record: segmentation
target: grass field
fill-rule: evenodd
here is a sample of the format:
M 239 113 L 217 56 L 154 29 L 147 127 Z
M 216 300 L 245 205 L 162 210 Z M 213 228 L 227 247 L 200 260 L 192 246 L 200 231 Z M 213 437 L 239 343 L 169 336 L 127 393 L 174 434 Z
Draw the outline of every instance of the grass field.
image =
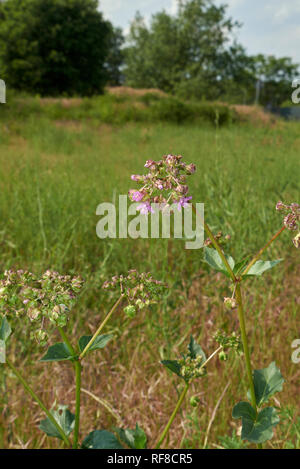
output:
M 133 122 L 111 125 L 94 119 L 72 119 L 33 112 L 26 116 L 0 115 L 0 258 L 1 270 L 9 268 L 25 268 L 38 273 L 49 268 L 65 273 L 80 274 L 86 281 L 85 288 L 77 307 L 73 310 L 70 326 L 79 337 L 94 330 L 113 299 L 100 288 L 105 279 L 132 268 L 150 272 L 158 279 L 166 281 L 170 286 L 167 298 L 157 307 L 153 307 L 129 322 L 119 311 L 106 329 L 115 333 L 115 340 L 100 354 L 95 354 L 83 371 L 83 388 L 106 401 L 106 405 L 83 392 L 82 435 L 94 428 L 107 429 L 121 423 L 133 429 L 137 421 L 147 433 L 150 447 L 169 418 L 181 384 L 159 364 L 160 359 L 177 357 L 184 349 L 192 332 L 206 352 L 213 351 L 212 332 L 221 327 L 238 330 L 236 315 L 224 310 L 222 300 L 228 293 L 226 280 L 209 271 L 203 262 L 201 251 L 185 251 L 183 241 L 163 240 L 100 240 L 96 235 L 96 208 L 99 203 L 112 201 L 131 187 L 130 175 L 141 172 L 145 160 L 151 158 L 155 160 L 168 153 L 183 154 L 185 161 L 196 163 L 197 171 L 190 179 L 190 191 L 195 201 L 205 203 L 206 220 L 214 230 L 232 235 L 227 249 L 235 258 L 254 253 L 280 228 L 281 218 L 275 211 L 276 201 L 299 202 L 299 178 L 300 123 L 233 123 L 220 127 L 207 123 Z M 274 437 L 266 447 L 300 447 L 299 387 L 300 367 L 291 361 L 291 342 L 299 337 L 299 253 L 293 246 L 288 232 L 283 234 L 278 243 L 265 255 L 265 259 L 284 258 L 285 262 L 260 280 L 248 281 L 248 293 L 245 299 L 250 344 L 255 350 L 252 357 L 255 368 L 262 368 L 275 360 L 287 382 L 274 403 L 281 408 L 283 424 L 277 427 Z M 192 407 L 187 400 L 172 427 L 166 447 L 201 448 L 215 407 L 227 384 L 226 392 L 219 404 L 208 437 L 208 448 L 240 446 L 238 437 L 229 438 L 238 431 L 239 423 L 230 417 L 235 401 L 246 397 L 243 363 L 235 358 L 223 364 L 216 359 L 209 368 L 207 378 L 194 382 L 189 395 L 201 398 L 198 407 Z M 0 448 L 52 448 L 55 444 L 38 430 L 41 413 L 19 386 L 13 376 L 1 371 Z M 74 404 L 74 386 L 69 365 L 62 364 L 46 365 L 32 362 L 43 353 L 28 341 L 28 332 L 19 323 L 9 353 L 50 407 L 54 401 Z

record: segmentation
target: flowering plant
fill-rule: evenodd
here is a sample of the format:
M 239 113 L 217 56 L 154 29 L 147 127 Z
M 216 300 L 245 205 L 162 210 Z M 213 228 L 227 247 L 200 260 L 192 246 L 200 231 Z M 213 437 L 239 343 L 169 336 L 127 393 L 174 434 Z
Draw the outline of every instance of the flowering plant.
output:
M 49 436 L 61 439 L 67 447 L 80 448 L 123 448 L 123 444 L 130 448 L 147 448 L 147 435 L 137 424 L 135 429 L 116 428 L 114 434 L 105 430 L 93 430 L 79 443 L 81 396 L 81 379 L 82 363 L 90 353 L 104 348 L 112 338 L 112 334 L 102 334 L 104 327 L 123 302 L 123 311 L 127 317 L 132 318 L 140 311 L 160 301 L 167 287 L 164 283 L 153 278 L 150 273 L 138 273 L 134 268 L 126 274 L 114 276 L 102 284 L 105 291 L 118 292 L 118 297 L 93 335 L 80 337 L 76 344 L 71 343 L 66 333 L 70 313 L 83 286 L 83 280 L 77 276 L 73 277 L 48 270 L 40 277 L 23 270 L 8 270 L 0 277 L 0 340 L 7 345 L 12 332 L 11 325 L 19 317 L 30 323 L 31 335 L 40 345 L 45 346 L 49 340 L 54 329 L 58 330 L 63 341 L 50 346 L 41 362 L 68 361 L 74 367 L 76 388 L 75 415 L 65 405 L 49 411 L 10 359 L 6 358 L 6 364 L 47 416 L 40 424 L 40 428 Z M 231 417 L 242 420 L 241 439 L 257 444 L 259 448 L 273 436 L 273 428 L 280 422 L 276 407 L 266 405 L 274 394 L 282 390 L 284 380 L 274 361 L 266 368 L 253 370 L 247 335 L 242 289 L 245 281 L 252 277 L 260 277 L 263 273 L 276 266 L 282 259 L 261 261 L 262 255 L 284 230 L 298 231 L 300 226 L 300 206 L 296 202 L 289 205 L 278 202 L 275 209 L 284 213 L 283 225 L 249 262 L 249 257 L 236 261 L 222 250 L 229 236 L 220 232 L 214 235 L 205 220 L 201 219 L 208 237 L 204 243 L 204 260 L 210 267 L 226 276 L 232 295 L 224 297 L 224 304 L 239 319 L 240 335 L 234 330 L 229 334 L 219 329 L 213 336 L 218 346 L 208 357 L 191 335 L 187 353 L 178 359 L 162 360 L 161 364 L 185 383 L 174 410 L 157 441 L 156 448 L 160 448 L 167 436 L 171 426 L 188 392 L 192 381 L 208 376 L 207 367 L 216 354 L 222 362 L 226 361 L 229 353 L 234 353 L 244 360 L 249 390 L 247 400 L 238 402 L 233 409 Z M 152 210 L 151 203 L 159 204 L 162 210 L 173 202 L 179 210 L 190 204 L 196 217 L 200 217 L 188 194 L 187 177 L 196 171 L 195 165 L 183 163 L 181 155 L 166 155 L 159 161 L 147 160 L 145 166 L 149 172 L 145 175 L 134 175 L 130 178 L 141 186 L 138 190 L 129 189 L 129 199 L 140 203 L 139 211 L 147 216 Z M 300 230 L 293 240 L 294 247 L 299 248 Z M 198 400 L 194 395 L 190 400 L 191 405 L 197 406 Z M 70 435 L 73 431 L 75 436 L 71 442 Z M 204 447 L 208 446 L 206 433 Z

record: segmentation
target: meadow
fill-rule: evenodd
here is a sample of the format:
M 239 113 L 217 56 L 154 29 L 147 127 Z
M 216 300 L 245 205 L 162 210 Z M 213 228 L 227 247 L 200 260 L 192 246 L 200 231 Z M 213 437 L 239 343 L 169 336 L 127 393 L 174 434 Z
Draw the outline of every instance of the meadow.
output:
M 159 159 L 165 154 L 183 154 L 185 161 L 196 163 L 197 171 L 190 179 L 190 190 L 196 202 L 204 202 L 206 218 L 214 232 L 221 231 L 231 236 L 226 249 L 239 258 L 257 251 L 281 226 L 281 220 L 274 208 L 278 201 L 299 202 L 299 178 L 300 123 L 277 121 L 242 121 L 233 114 L 220 123 L 217 112 L 214 119 L 164 119 L 124 116 L 124 102 L 114 103 L 114 119 L 95 113 L 92 104 L 76 103 L 64 107 L 54 101 L 41 105 L 39 100 L 27 100 L 25 96 L 22 108 L 0 109 L 0 257 L 1 271 L 10 268 L 21 268 L 40 273 L 49 268 L 65 273 L 83 276 L 85 287 L 70 319 L 71 330 L 77 333 L 89 333 L 95 329 L 111 302 L 111 296 L 101 289 L 103 282 L 112 276 L 134 268 L 152 273 L 154 277 L 169 284 L 168 294 L 162 303 L 144 310 L 133 319 L 125 318 L 120 308 L 105 330 L 114 334 L 114 340 L 83 368 L 83 389 L 82 431 L 84 435 L 93 428 L 109 429 L 117 425 L 133 428 L 137 422 L 146 432 L 150 448 L 173 409 L 181 384 L 158 363 L 165 358 L 179 354 L 192 333 L 204 350 L 213 351 L 212 332 L 219 328 L 238 330 L 237 318 L 223 307 L 222 299 L 229 294 L 226 282 L 219 273 L 207 275 L 208 267 L 203 261 L 202 251 L 184 250 L 184 240 L 100 240 L 96 235 L 96 208 L 99 203 L 113 201 L 131 187 L 130 175 L 140 172 L 147 159 Z M 300 366 L 291 361 L 291 342 L 299 337 L 299 252 L 293 247 L 289 233 L 283 233 L 278 242 L 265 255 L 265 259 L 284 258 L 284 262 L 260 280 L 249 283 L 245 306 L 250 347 L 254 363 L 262 367 L 275 360 L 286 381 L 283 391 L 276 396 L 275 405 L 280 409 L 281 425 L 276 428 L 274 438 L 267 443 L 267 448 L 300 448 L 299 386 Z M 238 438 L 240 423 L 230 416 L 237 395 L 246 395 L 245 372 L 239 358 L 233 357 L 224 363 L 214 360 L 204 380 L 193 382 L 189 394 L 200 399 L 196 408 L 186 400 L 170 431 L 165 448 L 228 448 L 251 447 Z M 53 448 L 55 443 L 40 432 L 37 425 L 43 416 L 40 410 L 22 390 L 11 373 L 1 371 L 0 448 Z M 17 339 L 11 343 L 9 354 L 50 408 L 53 402 L 74 404 L 74 384 L 69 364 L 33 363 L 44 352 L 28 339 L 28 332 L 20 321 L 14 332 Z M 143 112 L 143 103 L 134 105 Z

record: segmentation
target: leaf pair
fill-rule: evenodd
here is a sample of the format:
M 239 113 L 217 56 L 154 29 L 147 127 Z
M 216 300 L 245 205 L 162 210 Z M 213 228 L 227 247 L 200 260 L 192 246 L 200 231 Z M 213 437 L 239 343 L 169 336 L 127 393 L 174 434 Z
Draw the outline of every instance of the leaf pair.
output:
M 236 263 L 234 259 L 230 255 L 225 255 L 229 265 L 235 275 L 239 274 L 243 277 L 254 276 L 260 276 L 266 271 L 272 268 L 284 259 L 282 259 L 271 261 L 266 261 L 258 260 L 249 270 L 246 275 L 243 275 L 243 271 L 246 266 L 248 262 L 248 258 Z M 212 267 L 213 269 L 223 273 L 228 277 L 230 276 L 217 250 L 212 248 L 204 247 L 204 261 Z
M 82 449 L 124 449 L 120 442 L 113 433 L 105 430 L 94 430 L 84 440 L 82 444 Z M 136 428 L 132 430 L 128 429 L 115 428 L 115 430 L 121 440 L 129 447 L 133 449 L 145 449 L 147 445 L 147 437 L 144 431 L 136 423 Z M 57 408 L 50 411 L 52 415 L 67 436 L 73 431 L 75 422 L 75 415 L 69 411 L 66 405 L 58 405 Z M 48 436 L 62 439 L 61 435 L 48 417 L 41 421 L 39 428 L 47 434 Z
M 82 444 L 82 449 L 124 449 L 124 448 L 114 434 L 108 431 L 104 430 L 95 430 L 90 433 L 84 440 Z M 136 428 L 132 430 L 128 429 L 114 428 L 120 438 L 129 448 L 136 449 L 146 449 L 147 443 L 147 438 L 145 433 L 136 423 Z
M 274 407 L 266 407 L 256 415 L 255 411 L 251 404 L 247 402 L 238 402 L 233 409 L 232 415 L 234 419 L 242 418 L 242 433 L 241 435 L 242 439 L 258 444 L 263 443 L 273 437 L 273 427 L 279 422 L 279 418 Z
M 262 443 L 272 438 L 273 434 L 273 427 L 279 422 L 279 418 L 274 407 L 267 407 L 257 413 L 249 402 L 240 402 L 234 406 L 232 414 L 233 418 L 242 418 L 242 438 L 257 444 Z M 277 392 L 281 392 L 284 380 L 278 368 L 276 366 L 274 361 L 266 368 L 258 370 L 254 370 L 253 375 L 253 379 L 257 406 L 260 407 L 269 400 L 269 398 Z M 250 394 L 248 391 L 248 398 L 250 398 Z
M 75 415 L 71 413 L 66 405 L 58 405 L 56 410 L 52 409 L 50 412 L 56 421 L 62 429 L 67 437 L 71 433 L 74 428 L 75 419 Z M 44 431 L 48 436 L 57 438 L 62 439 L 62 437 L 55 426 L 48 417 L 41 421 L 39 426 L 40 430 Z
M 199 364 L 200 368 L 206 361 L 206 356 L 200 345 L 196 343 L 196 342 L 191 335 L 190 340 L 188 347 L 188 355 L 183 355 L 183 359 L 188 358 L 194 360 L 198 357 L 202 358 L 201 359 Z M 176 360 L 162 360 L 161 363 L 172 372 L 177 375 L 181 378 L 187 381 L 186 377 L 182 373 L 183 364 Z
M 65 343 L 57 343 L 47 349 L 47 353 L 42 357 L 41 361 L 46 362 L 56 361 L 73 360 L 77 358 L 77 355 L 72 355 L 69 350 Z M 89 349 L 89 352 L 100 349 L 104 348 L 111 339 L 112 339 L 113 335 L 111 334 L 105 334 L 97 337 Z M 80 352 L 82 352 L 90 341 L 93 336 L 82 336 L 79 340 L 78 344 Z

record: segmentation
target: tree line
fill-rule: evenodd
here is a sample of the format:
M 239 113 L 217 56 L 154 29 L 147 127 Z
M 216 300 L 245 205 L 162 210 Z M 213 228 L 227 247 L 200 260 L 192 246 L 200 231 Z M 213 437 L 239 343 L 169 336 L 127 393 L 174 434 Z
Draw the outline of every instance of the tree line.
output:
M 221 100 L 248 104 L 256 101 L 265 105 L 279 105 L 290 97 L 292 80 L 299 76 L 299 67 L 288 57 L 278 58 L 261 54 L 252 56 L 247 54 L 246 50 L 236 39 L 236 32 L 243 26 L 227 15 L 227 5 L 217 5 L 211 0 L 179 0 L 176 16 L 163 11 L 153 14 L 149 25 L 138 12 L 131 23 L 129 34 L 125 38 L 121 29 L 113 26 L 101 13 L 98 0 L 0 0 L 0 75 L 12 89 L 45 95 L 78 95 L 87 96 L 102 93 L 105 86 L 127 85 L 137 88 L 157 88 L 185 99 L 210 100 Z

